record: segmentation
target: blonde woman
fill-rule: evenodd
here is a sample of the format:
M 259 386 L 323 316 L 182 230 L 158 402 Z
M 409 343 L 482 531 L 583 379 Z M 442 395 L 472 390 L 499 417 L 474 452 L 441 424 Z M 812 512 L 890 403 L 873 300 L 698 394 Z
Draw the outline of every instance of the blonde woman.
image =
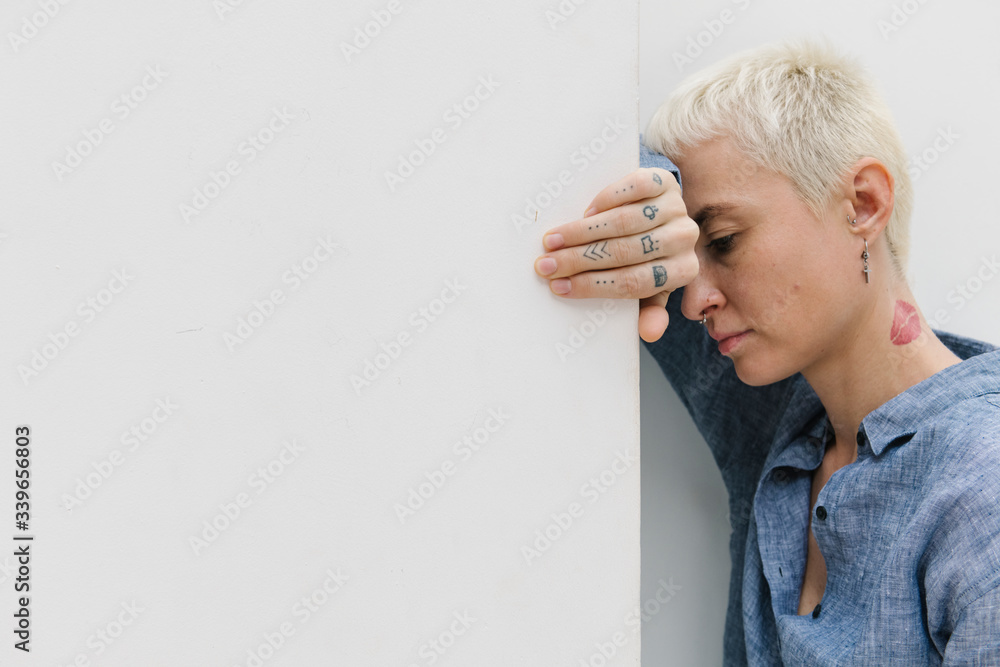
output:
M 652 118 L 644 137 L 642 168 L 599 192 L 583 218 L 547 231 L 535 270 L 561 298 L 640 298 L 639 332 L 712 449 L 730 495 L 732 575 L 724 645 L 726 665 L 1000 665 L 1000 353 L 990 344 L 931 330 L 905 280 L 912 196 L 904 150 L 887 108 L 866 73 L 853 62 L 814 44 L 783 44 L 738 55 L 696 75 L 680 86 Z M 597 241 L 608 257 L 586 252 Z

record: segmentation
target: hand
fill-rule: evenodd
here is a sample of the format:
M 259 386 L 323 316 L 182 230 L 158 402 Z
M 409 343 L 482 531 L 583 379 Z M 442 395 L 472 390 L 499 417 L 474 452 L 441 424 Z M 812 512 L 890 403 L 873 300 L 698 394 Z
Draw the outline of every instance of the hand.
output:
M 677 181 L 669 171 L 658 168 L 640 168 L 625 178 L 603 189 L 590 204 L 583 218 L 548 230 L 543 237 L 543 244 L 549 251 L 535 261 L 535 272 L 549 279 L 551 292 L 569 298 L 615 298 L 640 300 L 638 330 L 644 341 L 652 342 L 664 335 L 669 319 L 665 308 L 670 292 L 692 281 L 697 275 L 699 266 L 695 251 L 700 229 L 688 216 Z

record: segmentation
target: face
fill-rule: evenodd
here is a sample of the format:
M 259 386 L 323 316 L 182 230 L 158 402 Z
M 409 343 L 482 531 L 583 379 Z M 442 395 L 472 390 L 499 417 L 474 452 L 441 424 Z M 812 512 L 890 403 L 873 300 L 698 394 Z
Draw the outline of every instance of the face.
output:
M 689 214 L 702 228 L 697 250 L 700 266 L 699 276 L 684 289 L 682 312 L 687 318 L 700 321 L 704 310 L 709 334 L 719 342 L 719 352 L 733 359 L 739 379 L 750 385 L 769 384 L 828 363 L 856 330 L 864 308 L 858 290 L 864 283 L 857 237 L 850 232 L 845 201 L 832 202 L 821 220 L 798 198 L 788 178 L 765 170 L 748 161 L 726 138 L 717 138 L 686 150 L 687 156 L 678 162 L 683 180 L 683 198 Z

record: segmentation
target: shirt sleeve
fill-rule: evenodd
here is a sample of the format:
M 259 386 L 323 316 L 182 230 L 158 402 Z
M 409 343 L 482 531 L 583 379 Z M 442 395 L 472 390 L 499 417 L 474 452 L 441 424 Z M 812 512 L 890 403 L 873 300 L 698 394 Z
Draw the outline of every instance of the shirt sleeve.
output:
M 940 448 L 955 453 L 933 482 L 936 493 L 928 499 L 929 510 L 934 511 L 938 522 L 924 549 L 921 586 L 924 597 L 924 611 L 931 639 L 943 658 L 943 665 L 1000 665 L 1000 513 L 997 506 L 1000 488 L 1000 427 L 995 420 L 997 411 L 985 395 L 979 398 L 984 422 L 977 431 L 962 430 L 960 436 L 941 441 Z
M 967 605 L 960 614 L 954 630 L 946 644 L 943 663 L 944 667 L 957 667 L 961 665 L 1000 665 L 1000 585 Z

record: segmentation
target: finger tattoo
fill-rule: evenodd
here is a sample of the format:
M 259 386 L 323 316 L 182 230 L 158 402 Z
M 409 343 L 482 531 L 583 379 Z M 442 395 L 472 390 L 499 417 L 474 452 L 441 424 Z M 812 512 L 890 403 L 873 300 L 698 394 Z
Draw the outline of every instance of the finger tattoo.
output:
M 641 238 L 643 245 L 643 250 L 644 254 L 658 250 L 659 246 L 659 242 L 653 240 L 651 235 L 646 235 Z
M 602 258 L 611 256 L 611 253 L 606 251 L 607 242 L 605 241 L 598 249 L 599 243 L 595 243 L 587 247 L 584 253 L 583 257 L 596 261 Z
M 643 208 L 643 213 L 648 219 L 653 220 L 658 209 L 656 206 L 648 205 Z
M 654 277 L 655 287 L 661 287 L 666 284 L 667 278 L 667 273 L 664 267 L 659 265 L 657 265 L 652 267 Z
M 653 180 L 659 185 L 662 185 L 662 180 L 660 176 L 656 173 L 655 172 L 652 176 Z

